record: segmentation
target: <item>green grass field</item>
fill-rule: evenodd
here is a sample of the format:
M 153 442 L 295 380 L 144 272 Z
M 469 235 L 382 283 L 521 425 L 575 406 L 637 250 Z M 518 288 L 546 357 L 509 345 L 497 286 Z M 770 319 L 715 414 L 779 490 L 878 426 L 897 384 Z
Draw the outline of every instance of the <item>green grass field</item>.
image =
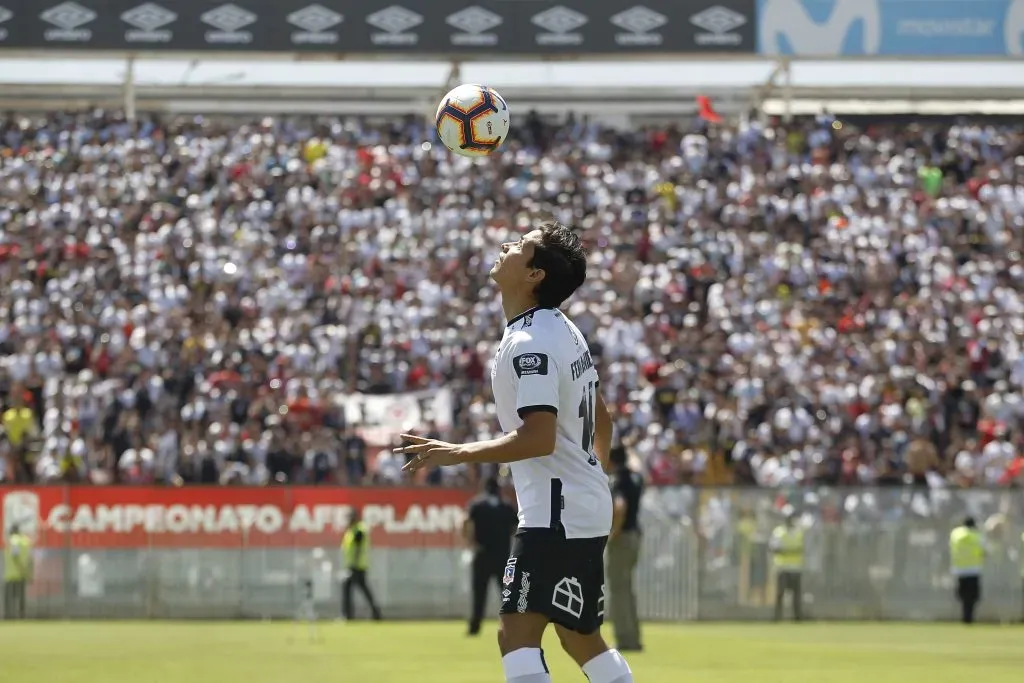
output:
M 21 683 L 229 683 L 479 683 L 503 681 L 491 621 L 480 638 L 467 639 L 459 622 L 322 624 L 322 642 L 310 643 L 304 626 L 290 623 L 80 622 L 0 622 L 0 680 Z M 638 683 L 904 683 L 908 681 L 1014 683 L 1024 680 L 1024 627 L 859 624 L 749 625 L 696 624 L 647 626 L 644 633 L 647 651 L 629 657 Z M 554 683 L 587 680 L 560 651 L 553 630 L 544 643 Z

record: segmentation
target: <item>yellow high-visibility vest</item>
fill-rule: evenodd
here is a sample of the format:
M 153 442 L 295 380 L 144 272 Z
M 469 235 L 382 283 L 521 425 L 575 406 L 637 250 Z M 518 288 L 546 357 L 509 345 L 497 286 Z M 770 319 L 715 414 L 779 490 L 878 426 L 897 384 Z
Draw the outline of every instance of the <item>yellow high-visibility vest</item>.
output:
M 34 431 L 34 423 L 35 417 L 31 408 L 25 407 L 19 408 L 11 408 L 4 412 L 2 416 L 2 420 L 9 442 L 14 446 L 20 446 L 24 440 L 26 436 Z
M 772 541 L 774 565 L 777 570 L 784 571 L 801 571 L 803 566 L 804 546 L 804 530 L 798 527 L 789 528 L 783 525 L 775 528 L 772 535 Z
M 741 547 L 750 547 L 756 534 L 756 524 L 754 520 L 749 518 L 741 518 L 737 524 L 737 531 Z
M 981 535 L 977 530 L 961 526 L 956 528 L 951 532 L 949 541 L 952 573 L 959 576 L 980 574 L 983 566 L 985 551 Z
M 28 581 L 31 577 L 32 571 L 31 541 L 25 534 L 14 534 L 8 540 L 4 549 L 4 582 Z
M 364 523 L 360 521 L 352 525 L 345 533 L 342 542 L 342 550 L 346 567 L 351 570 L 361 570 L 365 571 L 368 567 L 369 561 L 370 539 L 369 532 Z M 358 546 L 355 541 L 356 532 L 362 532 L 363 541 Z

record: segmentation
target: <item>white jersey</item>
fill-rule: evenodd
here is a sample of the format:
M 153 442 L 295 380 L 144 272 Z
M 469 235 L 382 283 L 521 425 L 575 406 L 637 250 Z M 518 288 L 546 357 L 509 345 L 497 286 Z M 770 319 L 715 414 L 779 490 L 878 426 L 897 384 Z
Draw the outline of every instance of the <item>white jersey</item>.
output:
M 537 409 L 557 413 L 557 430 L 555 450 L 552 454 L 510 463 L 518 503 L 520 528 L 563 528 L 566 538 L 589 538 L 607 536 L 611 529 L 612 503 L 609 482 L 594 452 L 595 413 L 599 379 L 587 345 L 579 329 L 558 310 L 538 307 L 518 316 L 508 323 L 492 367 L 492 388 L 501 427 L 507 434 L 523 425 L 523 416 Z

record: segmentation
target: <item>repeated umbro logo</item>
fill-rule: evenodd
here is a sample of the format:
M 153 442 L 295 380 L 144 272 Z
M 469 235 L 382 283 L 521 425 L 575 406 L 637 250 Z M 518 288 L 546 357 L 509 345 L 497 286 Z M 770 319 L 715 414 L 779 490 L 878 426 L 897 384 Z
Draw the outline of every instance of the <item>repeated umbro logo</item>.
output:
M 346 52 L 377 48 L 400 48 L 444 52 L 447 46 L 459 48 L 492 48 L 500 51 L 585 49 L 595 52 L 659 48 L 672 39 L 675 50 L 747 47 L 753 16 L 724 4 L 712 4 L 692 14 L 669 3 L 623 3 L 609 13 L 588 0 L 566 0 L 532 5 L 532 0 L 506 0 L 502 3 L 458 3 L 447 12 L 430 13 L 428 4 L 407 1 L 354 4 L 331 0 L 296 2 L 288 6 L 253 0 L 202 3 L 201 9 L 187 11 L 175 0 L 109 3 L 98 0 L 41 0 L 31 11 L 45 42 L 99 43 L 97 32 L 109 43 L 111 26 L 125 44 L 171 45 L 181 39 L 202 50 L 200 43 L 262 51 L 287 50 L 289 45 L 310 47 L 343 45 Z M 20 18 L 22 2 L 12 9 L 0 4 L 0 42 L 8 38 L 9 27 L 29 19 Z M 111 4 L 120 5 L 112 16 L 107 15 Z

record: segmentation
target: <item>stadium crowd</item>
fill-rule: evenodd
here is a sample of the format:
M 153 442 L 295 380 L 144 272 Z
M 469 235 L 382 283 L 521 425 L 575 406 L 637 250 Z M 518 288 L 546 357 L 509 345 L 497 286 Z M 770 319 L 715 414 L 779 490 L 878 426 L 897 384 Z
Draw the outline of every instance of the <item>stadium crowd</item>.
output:
M 353 392 L 379 394 L 450 386 L 454 395 L 454 427 L 436 434 L 450 440 L 485 437 L 498 430 L 489 399 L 488 363 L 505 323 L 487 273 L 503 240 L 550 216 L 578 227 L 593 252 L 588 283 L 566 309 L 590 340 L 620 435 L 653 484 L 670 483 L 1004 485 L 1020 482 L 1024 407 L 1024 129 L 984 124 L 849 125 L 825 116 L 789 124 L 747 122 L 613 131 L 581 119 L 549 124 L 532 115 L 520 123 L 502 153 L 479 163 L 454 157 L 431 142 L 431 127 L 422 120 L 181 118 L 127 123 L 118 113 L 98 112 L 0 117 L 0 390 L 4 403 L 0 480 L 188 483 L 399 482 L 403 475 L 387 448 L 379 458 L 336 399 Z M 476 473 L 455 470 L 432 474 L 429 483 L 467 483 Z

